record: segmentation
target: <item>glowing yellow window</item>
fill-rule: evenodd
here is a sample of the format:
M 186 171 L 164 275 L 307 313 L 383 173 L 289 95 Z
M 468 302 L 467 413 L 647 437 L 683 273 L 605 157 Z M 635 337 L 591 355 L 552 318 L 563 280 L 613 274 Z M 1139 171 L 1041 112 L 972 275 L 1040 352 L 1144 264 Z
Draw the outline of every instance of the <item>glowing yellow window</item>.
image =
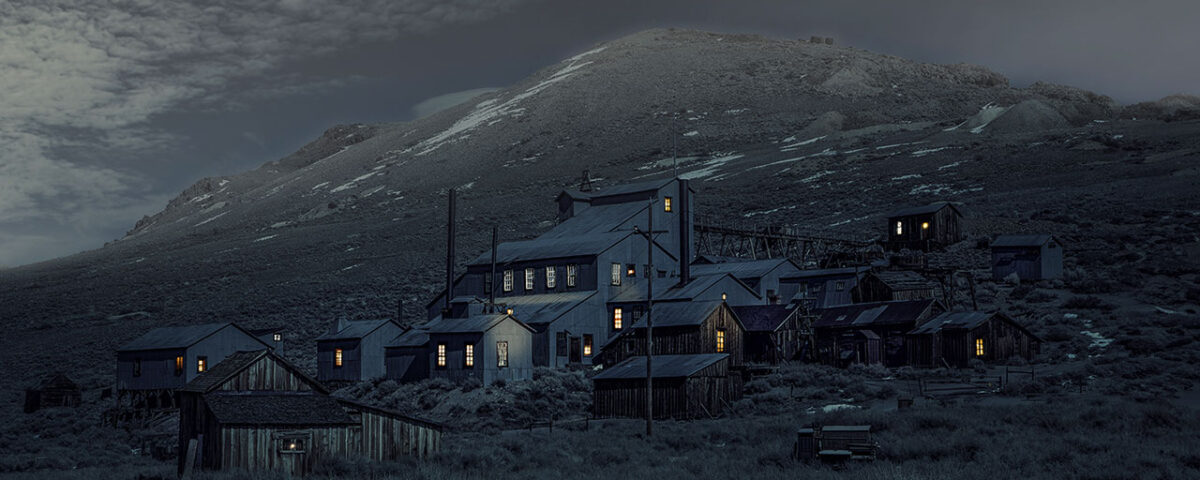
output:
M 665 197 L 664 202 L 664 211 L 670 213 L 668 212 L 672 212 L 672 197 Z
M 197 357 L 197 373 L 201 373 L 205 371 L 207 366 L 207 358 L 203 356 L 199 356 L 201 357 Z
M 585 334 L 583 337 L 583 356 L 591 356 L 593 349 L 593 337 L 589 334 Z
M 439 343 L 437 346 L 437 367 L 446 367 L 446 343 Z
M 902 235 L 903 233 L 903 222 L 899 221 L 897 221 L 895 227 L 896 235 Z
M 474 363 L 474 346 L 471 344 L 467 344 L 465 347 L 465 367 L 473 367 Z
M 981 338 L 975 340 L 975 350 L 976 356 L 984 356 L 984 340 Z
M 183 373 L 184 365 L 184 356 L 177 356 L 175 359 L 175 375 L 179 375 Z
M 343 349 L 337 348 L 335 351 L 334 366 L 339 367 L 343 366 Z
M 623 319 L 623 309 L 620 307 L 615 307 L 613 313 L 613 327 L 616 331 L 622 329 Z
M 928 230 L 930 226 L 929 222 L 923 222 L 921 226 L 923 230 Z
M 716 352 L 721 353 L 725 352 L 725 337 L 726 333 L 725 330 L 717 330 L 716 335 Z

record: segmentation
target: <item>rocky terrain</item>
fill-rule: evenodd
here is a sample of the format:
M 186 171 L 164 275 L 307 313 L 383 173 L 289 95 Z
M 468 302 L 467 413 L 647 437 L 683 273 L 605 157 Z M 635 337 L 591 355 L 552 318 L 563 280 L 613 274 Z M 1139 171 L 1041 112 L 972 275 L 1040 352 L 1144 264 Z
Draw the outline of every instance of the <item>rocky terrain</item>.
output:
M 504 240 L 533 237 L 553 225 L 555 193 L 577 185 L 585 168 L 597 186 L 678 175 L 693 179 L 702 220 L 733 226 L 791 225 L 814 234 L 867 240 L 883 235 L 882 216 L 894 208 L 943 200 L 963 202 L 972 235 L 941 258 L 986 280 L 987 259 L 980 242 L 996 233 L 1051 232 L 1067 241 L 1067 276 L 1062 282 L 1032 286 L 983 284 L 981 303 L 1019 316 L 1048 341 L 1047 361 L 1090 368 L 1098 336 L 1146 372 L 1195 361 L 1200 299 L 1200 98 L 1182 95 L 1125 107 L 1100 94 L 1042 82 L 1020 89 L 982 66 L 924 64 L 843 46 L 679 30 L 652 30 L 610 42 L 541 70 L 520 83 L 413 122 L 337 126 L 293 154 L 252 171 L 201 180 L 105 248 L 0 272 L 0 366 L 0 410 L 17 411 L 22 389 L 44 372 L 65 370 L 92 392 L 112 384 L 114 349 L 153 326 L 231 320 L 251 326 L 287 324 L 288 357 L 312 368 L 311 339 L 339 318 L 393 317 L 402 302 L 404 322 L 416 322 L 442 278 L 445 190 L 459 189 L 461 262 L 484 250 L 494 224 Z M 1152 395 L 1186 393 L 1193 379 L 1174 372 L 1165 378 L 1135 375 L 1117 387 Z

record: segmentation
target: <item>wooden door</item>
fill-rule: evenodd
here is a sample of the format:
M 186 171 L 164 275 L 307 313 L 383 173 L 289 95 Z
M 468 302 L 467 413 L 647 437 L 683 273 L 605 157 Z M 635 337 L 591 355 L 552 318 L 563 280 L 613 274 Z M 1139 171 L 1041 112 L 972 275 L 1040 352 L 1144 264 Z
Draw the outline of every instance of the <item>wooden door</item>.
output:
M 570 337 L 569 363 L 582 363 L 582 358 L 581 337 Z

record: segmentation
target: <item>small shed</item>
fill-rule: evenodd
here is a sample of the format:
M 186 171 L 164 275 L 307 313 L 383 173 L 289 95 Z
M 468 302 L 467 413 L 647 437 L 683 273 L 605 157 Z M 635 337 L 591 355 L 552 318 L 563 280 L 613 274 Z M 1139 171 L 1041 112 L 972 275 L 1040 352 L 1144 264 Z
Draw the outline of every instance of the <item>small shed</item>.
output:
M 856 303 L 880 302 L 934 298 L 938 285 L 915 272 L 906 270 L 902 271 L 873 271 L 866 274 L 859 283 L 853 294 Z
M 379 320 L 351 321 L 340 320 L 327 332 L 316 338 L 317 352 L 318 380 L 325 382 L 345 383 L 383 377 L 386 372 L 384 356 L 385 345 L 401 333 L 404 329 L 389 318 Z
M 1009 317 L 1001 313 L 967 312 L 945 312 L 910 332 L 906 337 L 906 342 L 910 364 L 920 366 L 943 366 L 966 367 L 972 359 L 993 362 L 1018 357 L 1031 361 L 1040 349 L 1040 339 Z
M 744 360 L 748 362 L 776 364 L 795 359 L 801 350 L 803 340 L 800 334 L 802 328 L 803 308 L 796 304 L 770 305 L 732 307 L 734 312 L 746 329 L 743 353 Z
M 881 364 L 891 367 L 901 366 L 907 364 L 907 353 L 905 343 L 906 334 L 946 310 L 941 303 L 933 299 L 910 300 L 854 304 L 828 308 L 814 311 L 816 318 L 813 323 L 814 341 L 816 348 L 815 360 L 830 365 L 845 366 L 851 363 Z
M 797 294 L 790 300 L 805 304 L 808 308 L 816 309 L 853 303 L 852 293 L 856 288 L 860 279 L 867 271 L 868 267 L 846 267 L 840 268 L 809 270 L 803 270 L 783 279 L 784 282 L 797 285 Z
M 385 346 L 386 378 L 403 383 L 413 382 L 429 378 L 430 374 L 429 336 L 427 330 L 411 328 L 395 338 Z
M 1063 273 L 1063 245 L 1052 235 L 1042 234 L 1038 235 L 1000 235 L 990 243 L 993 278 L 999 280 L 1015 273 L 1021 280 L 1026 281 L 1061 278 Z
M 739 369 L 743 364 L 743 355 L 745 327 L 729 305 L 720 301 L 682 301 L 655 303 L 651 311 L 653 323 L 654 341 L 653 355 L 707 354 L 729 354 L 728 365 L 731 369 Z M 604 365 L 614 365 L 631 357 L 645 355 L 646 319 L 643 315 L 629 328 L 604 346 L 604 350 L 597 360 Z
M 476 377 L 486 386 L 499 380 L 514 381 L 531 379 L 533 366 L 532 349 L 533 329 L 509 314 L 488 314 L 462 318 L 454 318 L 435 320 L 424 327 L 429 339 L 427 352 L 431 378 L 446 378 L 456 382 Z
M 82 402 L 82 391 L 79 385 L 64 374 L 58 373 L 47 377 L 35 387 L 25 390 L 25 396 L 24 413 L 31 413 L 46 407 L 78 407 Z
M 653 412 L 655 418 L 708 418 L 719 414 L 731 403 L 741 398 L 742 382 L 740 374 L 729 372 L 728 354 L 694 354 L 690 355 L 654 355 L 651 360 L 653 383 Z M 629 358 L 593 377 L 594 386 L 593 414 L 598 417 L 645 417 L 647 357 L 639 356 Z
M 898 210 L 888 215 L 887 220 L 888 240 L 886 244 L 889 250 L 896 251 L 904 249 L 925 251 L 936 250 L 958 242 L 965 238 L 965 227 L 964 216 L 957 206 L 949 202 L 938 202 L 929 205 Z

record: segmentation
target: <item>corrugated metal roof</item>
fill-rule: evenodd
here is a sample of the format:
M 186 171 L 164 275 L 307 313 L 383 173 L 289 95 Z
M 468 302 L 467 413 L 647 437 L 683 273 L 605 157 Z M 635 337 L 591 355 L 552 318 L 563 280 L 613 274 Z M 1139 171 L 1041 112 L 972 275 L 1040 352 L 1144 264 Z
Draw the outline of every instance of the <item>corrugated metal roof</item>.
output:
M 957 214 L 961 216 L 961 213 L 955 205 L 949 202 L 937 202 L 925 206 L 913 207 L 898 210 L 891 213 L 887 216 L 890 218 L 902 217 L 915 215 L 930 214 L 934 213 L 944 208 L 949 207 L 953 209 Z
M 121 347 L 118 351 L 132 351 L 183 348 L 188 347 L 232 324 L 228 322 L 197 325 L 162 327 L 154 328 L 143 335 Z
M 654 355 L 652 363 L 652 377 L 657 378 L 677 378 L 690 376 L 718 362 L 728 358 L 728 354 L 689 354 L 685 355 Z M 607 380 L 645 378 L 646 374 L 646 356 L 635 356 L 604 370 L 593 378 L 593 380 Z
M 769 305 L 737 306 L 731 307 L 748 332 L 772 332 L 779 328 L 787 319 L 800 310 L 793 304 L 785 305 Z
M 908 290 L 936 288 L 937 285 L 915 272 L 904 270 L 906 271 L 882 271 L 872 272 L 872 275 L 879 279 L 883 283 L 894 290 Z
M 691 272 L 695 275 L 709 275 L 725 273 L 729 273 L 740 279 L 755 278 L 760 278 L 781 267 L 786 268 L 791 265 L 793 272 L 800 269 L 787 259 L 766 259 L 760 260 L 742 261 L 708 264 L 691 265 Z
M 510 316 L 505 314 L 491 314 L 489 315 L 476 315 L 465 318 L 443 318 L 427 324 L 423 327 L 429 334 L 442 333 L 479 333 L 487 331 L 509 318 L 523 327 L 531 331 L 533 330 L 529 326 Z
M 813 311 L 818 317 L 813 324 L 813 328 L 843 328 L 902 324 L 915 321 L 934 302 L 933 298 L 917 300 L 895 301 L 845 305 L 826 308 Z
M 1048 234 L 1026 234 L 1024 235 L 1002 235 L 998 236 L 990 244 L 991 247 L 1039 247 L 1046 244 L 1054 237 Z
M 538 237 L 539 239 L 562 238 L 611 232 L 627 221 L 636 218 L 640 213 L 643 220 L 648 205 L 644 203 L 623 203 L 617 204 L 590 206 Z
M 862 274 L 869 270 L 867 267 L 847 267 L 843 268 L 820 269 L 806 270 L 801 270 L 799 273 L 783 277 L 787 279 L 798 279 L 813 278 L 831 276 L 841 276 L 854 275 L 856 272 Z
M 419 347 L 425 345 L 429 342 L 429 336 L 427 331 L 421 329 L 413 328 L 400 334 L 386 345 L 386 347 Z
M 717 274 L 715 275 L 693 276 L 692 280 L 687 284 L 681 287 L 676 282 L 665 279 L 657 279 L 654 283 L 654 300 L 659 301 L 673 301 L 690 300 L 696 298 L 709 289 L 717 285 L 727 278 L 756 297 L 760 296 L 735 277 L 729 274 Z M 628 288 L 622 291 L 609 300 L 609 303 L 625 303 L 646 302 L 646 290 L 643 285 L 638 288 Z
M 628 232 L 607 232 L 573 236 L 539 238 L 531 240 L 501 243 L 497 247 L 497 262 L 502 264 L 521 261 L 597 255 L 612 247 L 632 234 L 632 230 Z M 491 261 L 491 251 L 489 250 L 471 261 L 468 265 L 489 265 Z
M 335 398 L 323 394 L 268 392 L 222 392 L 207 393 L 204 397 L 206 403 L 218 422 L 225 425 L 259 425 L 298 426 L 333 425 L 352 425 L 357 424 Z
M 590 199 L 635 193 L 654 191 L 658 190 L 674 181 L 674 178 L 666 178 L 668 179 L 653 180 L 642 182 L 615 185 L 596 188 L 589 192 L 581 192 L 577 190 L 571 189 L 564 190 L 560 195 L 567 194 L 574 198 L 585 198 Z
M 393 321 L 389 319 L 383 319 L 379 320 L 372 320 L 350 321 L 346 322 L 345 328 L 335 331 L 331 330 L 317 337 L 316 341 L 332 340 L 360 339 L 386 324 Z M 336 322 L 333 328 L 337 328 Z
M 652 309 L 652 317 L 655 327 L 688 326 L 699 325 L 715 310 L 720 307 L 723 302 L 719 301 L 655 303 Z M 631 328 L 645 328 L 647 323 L 644 315 L 633 324 Z
M 551 323 L 574 308 L 596 295 L 597 291 L 590 290 L 588 291 L 568 292 L 551 294 L 523 295 L 498 298 L 496 303 L 505 308 L 512 308 L 514 317 L 528 324 L 542 324 Z
M 946 312 L 932 319 L 923 325 L 910 332 L 912 334 L 929 334 L 940 330 L 949 328 L 956 329 L 972 329 L 982 324 L 990 319 L 995 314 L 973 311 L 975 312 Z

